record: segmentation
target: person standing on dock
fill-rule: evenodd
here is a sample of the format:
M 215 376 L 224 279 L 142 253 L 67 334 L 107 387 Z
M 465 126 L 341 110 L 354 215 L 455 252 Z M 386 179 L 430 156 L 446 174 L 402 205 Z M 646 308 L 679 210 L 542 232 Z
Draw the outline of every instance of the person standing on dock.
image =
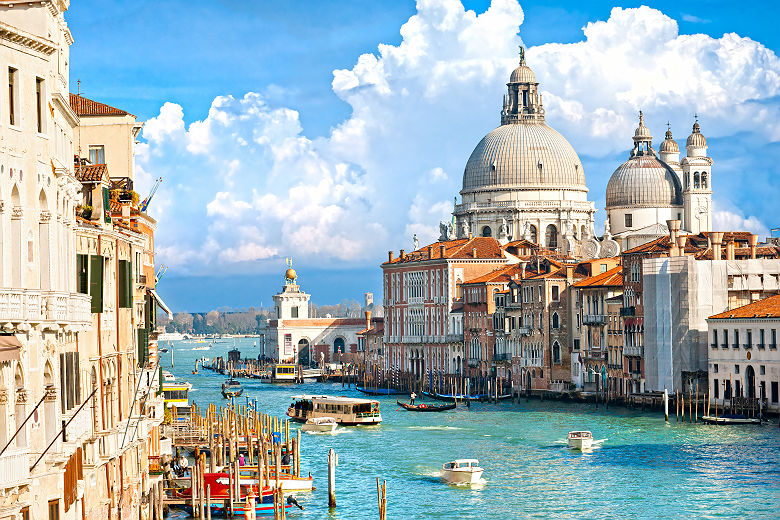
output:
M 417 396 L 418 395 L 414 392 L 412 392 L 410 396 L 410 404 L 413 405 L 415 404 L 415 400 Z

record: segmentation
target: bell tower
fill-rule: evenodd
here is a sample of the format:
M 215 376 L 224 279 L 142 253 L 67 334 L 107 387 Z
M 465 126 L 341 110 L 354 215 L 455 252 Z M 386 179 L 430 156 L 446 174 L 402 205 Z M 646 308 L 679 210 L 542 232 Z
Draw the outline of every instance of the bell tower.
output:
M 705 136 L 701 134 L 698 119 L 696 117 L 692 132 L 686 140 L 686 156 L 681 162 L 683 182 L 684 221 L 683 226 L 685 230 L 695 234 L 705 231 L 712 231 L 712 187 L 711 168 L 713 161 L 707 154 L 707 142 Z
M 292 267 L 292 259 L 287 257 L 286 261 L 287 269 L 284 276 L 285 282 L 281 292 L 277 294 L 273 295 L 277 317 L 278 320 L 286 320 L 302 318 L 308 318 L 308 306 L 311 295 L 302 292 L 297 282 L 297 273 Z

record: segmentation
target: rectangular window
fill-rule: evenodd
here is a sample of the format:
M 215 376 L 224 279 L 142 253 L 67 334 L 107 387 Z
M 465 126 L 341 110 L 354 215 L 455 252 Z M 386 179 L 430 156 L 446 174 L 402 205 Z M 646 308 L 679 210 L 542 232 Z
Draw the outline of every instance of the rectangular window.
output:
M 45 111 L 45 101 L 44 80 L 40 78 L 36 78 L 36 113 L 37 129 L 38 133 L 44 133 Z
M 48 502 L 49 516 L 49 520 L 60 520 L 59 507 L 59 500 L 52 500 Z
M 30 520 L 30 513 L 29 506 L 25 506 L 20 512 L 21 518 L 21 520 Z
M 10 67 L 8 69 L 9 115 L 9 121 L 10 125 L 19 125 L 18 116 L 19 110 L 18 87 L 18 70 Z
M 574 339 L 573 342 L 573 350 L 574 350 L 578 351 L 580 348 L 580 339 Z
M 759 343 L 758 347 L 761 349 L 765 348 L 765 330 L 760 328 L 759 333 Z
M 772 329 L 771 334 L 771 339 L 770 348 L 775 349 L 777 346 L 776 337 L 776 333 L 777 333 L 776 329 Z
M 725 380 L 724 383 L 725 388 L 724 389 L 724 399 L 729 399 L 732 397 L 731 388 L 731 381 L 729 380 Z
M 738 349 L 739 347 L 739 330 L 734 329 L 734 340 L 732 346 L 734 349 Z
M 713 390 L 714 396 L 716 399 L 719 398 L 719 380 L 717 379 L 713 379 Z
M 740 372 L 739 373 L 740 368 L 739 365 L 735 365 L 735 369 L 734 370 L 735 374 L 739 374 Z
M 718 373 L 719 366 L 716 362 L 714 365 L 713 363 L 713 373 Z
M 712 348 L 717 348 L 718 344 L 718 334 L 717 330 L 714 330 L 713 333 Z
M 772 403 L 778 403 L 779 395 L 779 385 L 777 381 L 773 381 L 772 383 L 771 381 L 771 399 Z
M 632 227 L 632 214 L 625 214 L 625 227 L 629 228 Z
M 298 313 L 298 307 L 292 307 L 291 310 L 291 317 L 294 318 L 298 318 L 299 314 Z
M 760 365 L 760 375 L 765 375 L 765 365 Z
M 552 300 L 555 301 L 559 301 L 559 288 L 557 285 L 553 285 L 552 288 Z
M 727 329 L 723 329 L 723 341 L 722 346 L 723 348 L 727 348 L 728 346 L 728 333 Z
M 84 294 L 89 294 L 88 277 L 88 255 L 77 254 L 77 260 L 76 264 L 77 272 L 77 292 Z
M 89 260 L 90 264 L 89 269 L 89 293 L 91 297 L 91 313 L 103 313 L 103 285 L 104 263 L 104 257 L 97 255 L 90 255 Z
M 748 329 L 747 331 L 746 329 L 746 341 L 745 348 L 748 349 L 752 348 L 752 329 Z
M 89 147 L 89 159 L 90 163 L 95 164 L 106 164 L 105 159 L 105 150 L 103 145 L 93 145 Z

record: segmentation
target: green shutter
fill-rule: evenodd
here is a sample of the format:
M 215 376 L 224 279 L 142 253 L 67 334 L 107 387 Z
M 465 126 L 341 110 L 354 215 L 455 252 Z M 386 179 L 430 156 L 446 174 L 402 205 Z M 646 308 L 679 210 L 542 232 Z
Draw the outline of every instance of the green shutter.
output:
M 118 264 L 119 280 L 119 308 L 132 308 L 132 290 L 131 267 L 131 261 L 119 260 Z
M 89 294 L 88 275 L 88 255 L 77 254 L 77 262 L 76 266 L 77 270 L 77 292 L 84 294 Z
M 107 224 L 112 222 L 110 210 L 110 195 L 109 190 L 106 186 L 102 188 L 103 193 L 104 215 L 104 220 Z
M 149 350 L 148 346 L 149 338 L 149 333 L 148 329 L 137 329 L 138 353 L 138 366 L 141 367 L 145 366 L 148 362 L 149 356 Z
M 92 299 L 91 302 L 91 313 L 103 313 L 103 281 L 104 257 L 97 255 L 90 255 L 89 292 Z

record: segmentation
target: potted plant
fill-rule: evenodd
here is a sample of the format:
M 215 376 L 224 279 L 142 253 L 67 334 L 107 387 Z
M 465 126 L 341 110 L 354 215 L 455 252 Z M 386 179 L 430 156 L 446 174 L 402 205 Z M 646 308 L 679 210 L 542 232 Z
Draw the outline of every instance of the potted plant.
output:
M 93 208 L 91 205 L 85 205 L 81 206 L 81 215 L 84 219 L 89 220 L 91 219 Z

